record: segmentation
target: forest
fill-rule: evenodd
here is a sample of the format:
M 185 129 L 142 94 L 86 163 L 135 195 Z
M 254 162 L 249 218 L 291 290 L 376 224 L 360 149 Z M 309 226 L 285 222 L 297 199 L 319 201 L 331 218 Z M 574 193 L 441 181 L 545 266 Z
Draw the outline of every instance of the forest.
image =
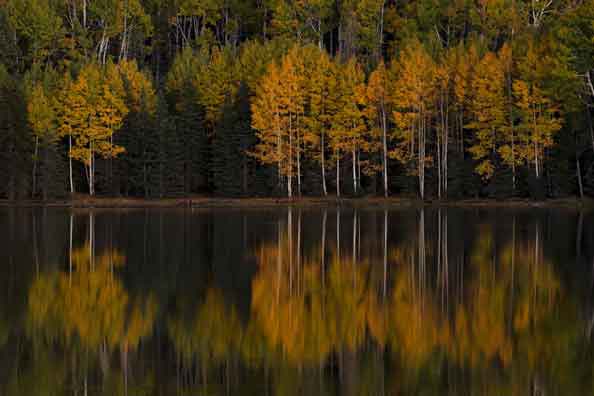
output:
M 594 196 L 594 0 L 0 0 L 0 200 L 46 200 L 67 198 L 73 194 L 153 198 L 199 195 L 228 196 L 403 196 L 427 199 L 490 198 L 550 198 Z

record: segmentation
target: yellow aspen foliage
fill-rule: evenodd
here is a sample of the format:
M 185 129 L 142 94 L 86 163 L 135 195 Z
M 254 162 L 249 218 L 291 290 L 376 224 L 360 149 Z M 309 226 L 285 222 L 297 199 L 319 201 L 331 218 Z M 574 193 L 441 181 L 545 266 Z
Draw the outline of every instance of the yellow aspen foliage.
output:
M 474 141 L 469 151 L 478 163 L 475 171 L 485 179 L 489 179 L 495 171 L 495 155 L 497 151 L 497 143 L 504 133 L 508 125 L 508 114 L 506 104 L 504 64 L 494 52 L 488 52 L 481 60 L 476 69 L 472 82 L 472 88 L 474 95 L 471 102 L 472 121 L 465 126 L 474 131 Z
M 200 55 L 200 60 L 192 82 L 193 85 L 196 90 L 199 104 L 204 107 L 206 120 L 211 132 L 215 125 L 220 118 L 222 109 L 227 99 L 234 96 L 237 91 L 239 85 L 237 75 L 236 66 L 229 51 L 213 47 L 210 52 L 205 49 Z
M 322 186 L 322 190 L 325 196 L 327 193 L 326 178 L 326 170 L 328 163 L 326 156 L 326 150 L 328 146 L 332 117 L 336 110 L 336 98 L 337 93 L 336 80 L 336 67 L 326 52 L 316 49 L 316 53 L 312 54 L 313 56 L 312 62 L 304 68 L 305 76 L 304 80 L 306 87 L 306 99 L 309 111 L 304 116 L 304 128 L 303 137 L 305 145 L 311 157 L 320 163 L 321 167 Z
M 239 79 L 246 84 L 250 91 L 250 93 L 254 93 L 257 89 L 258 84 L 263 75 L 267 72 L 267 68 L 270 63 L 281 58 L 286 50 L 285 46 L 277 40 L 273 40 L 263 43 L 254 40 L 244 43 L 241 47 L 241 51 L 239 55 L 237 69 L 239 75 Z
M 129 61 L 125 60 L 120 62 L 115 66 L 108 65 L 107 74 L 112 86 L 112 90 L 117 93 L 119 97 L 123 98 L 130 112 L 139 112 L 143 111 L 150 115 L 155 115 L 157 106 L 157 97 L 156 92 L 150 77 L 147 73 L 139 70 L 136 61 Z
M 36 83 L 32 89 L 27 102 L 27 116 L 29 124 L 36 138 L 43 139 L 53 139 L 53 134 L 52 133 L 55 123 L 55 111 L 53 101 L 48 97 L 42 84 Z
M 303 64 L 295 47 L 283 59 L 280 66 L 271 64 L 267 73 L 262 79 L 256 93 L 256 97 L 252 103 L 252 125 L 256 132 L 259 142 L 251 154 L 261 162 L 267 164 L 276 164 L 279 175 L 279 184 L 283 177 L 287 177 L 287 193 L 290 198 L 293 194 L 292 179 L 297 176 L 299 192 L 301 181 L 301 153 L 303 149 L 303 142 L 305 93 L 303 88 L 304 78 L 302 72 Z
M 40 158 L 39 151 L 40 145 L 45 146 L 53 142 L 57 139 L 57 135 L 55 131 L 56 116 L 54 102 L 46 95 L 46 91 L 42 83 L 37 82 L 32 88 L 28 94 L 27 103 L 27 120 L 34 137 L 35 145 L 33 156 L 32 187 L 33 196 L 37 191 L 37 165 Z
M 424 182 L 425 168 L 432 158 L 427 154 L 426 148 L 432 113 L 432 106 L 434 99 L 437 74 L 437 67 L 420 42 L 415 41 L 405 48 L 398 63 L 394 65 L 396 78 L 393 84 L 393 99 L 395 111 L 391 112 L 397 127 L 394 134 L 397 143 L 390 152 L 390 157 L 398 159 L 402 163 L 410 167 L 412 174 L 418 175 L 420 196 L 424 198 Z
M 257 87 L 256 94 L 252 104 L 252 127 L 257 131 L 256 134 L 259 140 L 252 155 L 264 164 L 277 164 L 280 173 L 281 171 L 281 162 L 283 162 L 282 137 L 283 128 L 279 100 L 281 94 L 280 87 L 280 72 L 277 64 L 273 62 L 268 67 L 267 72 L 261 80 Z
M 113 144 L 113 134 L 121 127 L 122 121 L 128 110 L 123 100 L 112 87 L 118 83 L 106 79 L 102 69 L 95 65 L 88 65 L 81 72 L 77 79 L 71 82 L 60 99 L 59 110 L 59 130 L 61 135 L 71 137 L 74 143 L 70 150 L 69 155 L 72 159 L 82 162 L 86 168 L 90 194 L 94 196 L 94 185 L 95 157 L 98 155 L 104 158 L 114 157 L 124 152 L 124 148 Z
M 366 168 L 368 173 L 371 174 L 381 171 L 383 178 L 384 195 L 388 196 L 388 177 L 387 172 L 388 138 L 387 134 L 389 109 L 390 104 L 389 85 L 389 77 L 384 63 L 382 60 L 377 67 L 371 74 L 367 85 L 365 101 L 366 105 L 365 110 L 365 115 L 368 123 L 369 141 L 366 147 L 370 154 L 378 153 L 381 159 L 380 163 L 374 163 L 370 162 Z
M 446 62 L 449 66 L 453 97 L 453 102 L 451 107 L 455 110 L 454 124 L 457 137 L 458 147 L 458 151 L 464 154 L 465 150 L 465 127 L 471 115 L 471 107 L 473 95 L 473 88 L 472 81 L 474 77 L 475 69 L 480 61 L 477 45 L 472 44 L 466 48 L 461 44 L 448 52 Z
M 532 84 L 522 80 L 516 80 L 513 84 L 513 91 L 516 99 L 516 103 L 521 119 L 521 123 L 517 126 L 519 145 L 519 157 L 524 160 L 527 164 L 533 164 L 535 172 L 537 178 L 542 175 L 543 165 L 545 158 L 545 150 L 554 144 L 554 135 L 560 130 L 562 125 L 559 116 L 559 108 L 549 99 L 541 88 L 536 84 Z
M 520 78 L 513 82 L 513 94 L 518 115 L 520 120 L 517 129 L 519 145 L 518 154 L 521 162 L 534 165 L 535 175 L 538 179 L 542 174 L 544 167 L 546 149 L 554 145 L 554 136 L 561 128 L 560 106 L 552 100 L 551 96 L 546 92 L 543 82 L 554 67 L 554 61 L 541 53 L 541 49 L 530 43 L 527 51 L 519 63 Z
M 367 151 L 369 147 L 366 139 L 367 129 L 364 116 L 366 95 L 366 90 L 363 71 L 355 58 L 351 58 L 346 64 L 338 66 L 337 81 L 336 85 L 339 96 L 337 97 L 336 112 L 332 118 L 331 147 L 336 156 L 341 157 L 351 153 L 352 159 L 352 169 L 353 189 L 356 194 L 360 185 L 360 151 Z
M 512 54 L 512 48 L 506 43 L 499 51 L 498 55 L 504 69 L 505 93 L 506 116 L 508 120 L 508 126 L 502 129 L 499 145 L 497 150 L 503 164 L 507 166 L 511 167 L 513 175 L 513 184 L 515 189 L 516 168 L 523 162 L 521 156 L 518 152 L 519 148 L 517 136 L 517 129 L 515 126 L 515 118 L 516 114 L 513 110 L 514 100 L 512 90 L 512 72 L 514 64 Z

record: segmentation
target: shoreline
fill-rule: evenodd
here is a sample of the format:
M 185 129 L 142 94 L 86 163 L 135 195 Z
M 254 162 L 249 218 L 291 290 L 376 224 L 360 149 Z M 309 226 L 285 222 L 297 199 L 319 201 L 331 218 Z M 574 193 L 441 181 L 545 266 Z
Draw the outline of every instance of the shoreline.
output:
M 292 206 L 299 207 L 333 207 L 337 206 L 354 207 L 450 207 L 521 208 L 552 208 L 583 209 L 594 208 L 594 199 L 563 198 L 538 201 L 526 199 L 509 199 L 505 200 L 485 199 L 435 200 L 420 201 L 420 199 L 394 196 L 386 198 L 380 197 L 338 198 L 334 196 L 327 197 L 267 198 L 243 198 L 199 197 L 151 199 L 136 198 L 98 197 L 79 196 L 69 200 L 36 201 L 32 200 L 14 201 L 0 200 L 0 207 L 15 208 L 49 207 L 54 208 L 91 209 L 95 208 L 102 209 L 197 208 L 258 208 Z

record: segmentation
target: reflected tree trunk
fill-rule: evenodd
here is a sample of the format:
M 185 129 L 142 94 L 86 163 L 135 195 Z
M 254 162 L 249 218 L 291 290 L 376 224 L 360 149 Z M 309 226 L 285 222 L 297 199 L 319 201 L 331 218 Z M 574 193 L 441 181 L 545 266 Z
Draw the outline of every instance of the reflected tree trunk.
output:
M 72 258 L 73 244 L 73 235 L 74 221 L 74 217 L 72 213 L 70 213 L 69 218 L 69 282 L 71 283 L 72 278 L 73 262 Z
M 337 207 L 336 218 L 336 241 L 337 249 L 336 247 L 337 257 L 337 262 L 340 262 L 340 207 Z
M 383 296 L 385 300 L 387 293 L 387 241 L 388 229 L 387 231 L 388 223 L 388 215 L 387 210 L 384 210 L 384 216 L 383 229 L 384 233 L 383 238 Z
M 282 261 L 282 252 L 281 245 L 282 241 L 281 230 L 281 223 L 280 218 L 277 222 L 277 247 L 278 245 L 277 252 L 277 273 L 276 302 L 278 306 L 280 299 L 280 285 L 281 281 Z
M 36 222 L 37 224 L 36 217 L 36 212 L 34 209 L 32 212 L 32 222 L 33 244 L 33 251 L 36 271 L 36 275 L 39 276 L 39 261 L 38 242 L 37 231 Z
M 322 285 L 325 286 L 325 276 L 326 268 L 325 263 L 326 241 L 326 233 L 327 215 L 327 211 L 328 210 L 324 209 L 322 220 L 322 226 L 321 249 L 321 259 L 322 281 Z
M 301 210 L 298 210 L 297 233 L 297 289 L 298 293 L 301 286 L 302 281 L 301 276 L 301 226 L 302 214 Z
M 94 234 L 94 214 L 91 210 L 89 213 L 89 223 L 88 227 L 89 227 L 88 231 L 89 235 L 89 265 L 91 270 L 94 270 L 94 249 L 95 245 Z
M 514 214 L 512 225 L 512 243 L 511 266 L 511 279 L 510 304 L 508 318 L 508 330 L 510 334 L 512 334 L 513 314 L 514 305 L 515 297 L 515 267 L 516 245 L 516 217 Z
M 288 246 L 288 250 L 289 272 L 289 291 L 292 295 L 293 285 L 293 246 L 292 223 L 292 209 L 293 208 L 289 207 L 287 216 L 287 229 L 288 241 L 287 239 Z
M 420 213 L 419 219 L 418 234 L 418 260 L 419 274 L 418 272 L 419 280 L 419 289 L 422 293 L 424 288 L 425 276 L 426 247 L 425 246 L 425 213 L 424 208 L 421 208 Z

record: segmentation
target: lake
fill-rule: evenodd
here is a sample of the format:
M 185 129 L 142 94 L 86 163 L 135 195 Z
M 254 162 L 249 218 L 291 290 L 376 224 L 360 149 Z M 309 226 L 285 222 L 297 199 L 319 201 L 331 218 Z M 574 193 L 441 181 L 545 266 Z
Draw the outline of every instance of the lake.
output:
M 295 208 L 280 207 L 265 209 L 162 209 L 138 210 L 0 209 L 0 395 L 432 395 L 567 395 L 590 394 L 594 391 L 594 214 L 570 209 L 436 208 L 413 209 Z

